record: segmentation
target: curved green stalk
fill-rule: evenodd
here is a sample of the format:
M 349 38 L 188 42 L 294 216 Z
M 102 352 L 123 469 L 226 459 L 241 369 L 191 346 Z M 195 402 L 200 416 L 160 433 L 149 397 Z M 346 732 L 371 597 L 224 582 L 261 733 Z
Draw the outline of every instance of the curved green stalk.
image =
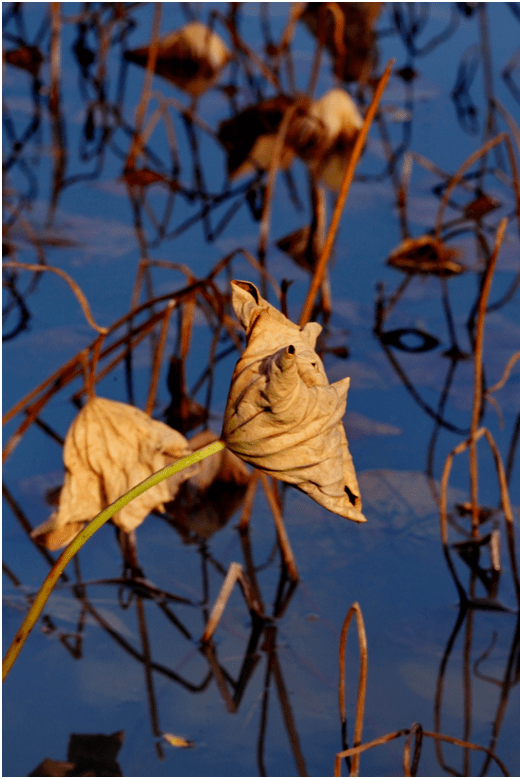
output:
M 134 487 L 107 507 L 86 525 L 64 550 L 49 572 L 5 656 L 3 662 L 3 681 L 7 677 L 30 632 L 36 623 L 55 585 L 68 563 L 92 535 L 107 521 L 121 509 L 137 497 L 170 476 L 225 448 L 225 444 L 220 439 L 158 471 Z

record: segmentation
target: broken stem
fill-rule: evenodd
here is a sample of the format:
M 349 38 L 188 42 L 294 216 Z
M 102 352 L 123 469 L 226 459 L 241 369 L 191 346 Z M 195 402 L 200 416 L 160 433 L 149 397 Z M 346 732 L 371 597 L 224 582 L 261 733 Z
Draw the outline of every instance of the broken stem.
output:
M 225 448 L 225 444 L 220 439 L 158 471 L 134 487 L 107 507 L 86 525 L 64 550 L 49 572 L 33 602 L 22 624 L 8 650 L 3 661 L 3 681 L 6 678 L 21 650 L 30 632 L 36 623 L 56 583 L 67 565 L 85 543 L 100 527 L 134 499 L 169 477 L 193 465 Z

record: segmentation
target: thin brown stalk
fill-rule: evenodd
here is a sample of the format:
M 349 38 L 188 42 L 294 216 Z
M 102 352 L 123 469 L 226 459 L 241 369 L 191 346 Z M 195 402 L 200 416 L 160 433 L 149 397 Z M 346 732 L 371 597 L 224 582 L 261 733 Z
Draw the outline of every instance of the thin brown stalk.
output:
M 211 669 L 212 674 L 220 694 L 225 703 L 227 711 L 231 713 L 236 713 L 237 706 L 229 689 L 227 680 L 224 672 L 217 659 L 214 647 L 211 643 L 206 643 L 202 648 L 202 652 L 206 658 Z
M 346 733 L 345 653 L 348 630 L 353 615 L 355 614 L 357 624 L 360 660 L 360 665 L 355 725 L 354 730 L 354 747 L 358 747 L 361 743 L 362 735 L 368 664 L 366 633 L 361 608 L 356 601 L 350 608 L 347 614 L 342 628 L 339 647 L 339 705 L 342 730 L 344 737 Z M 359 753 L 355 753 L 351 764 L 350 776 L 359 776 Z
M 78 375 L 79 355 L 77 354 L 45 380 L 32 390 L 13 406 L 2 418 L 3 426 L 8 422 L 32 400 L 47 387 L 52 386 L 51 394 Z M 201 287 L 204 282 L 200 281 L 176 293 L 159 296 L 142 304 L 136 308 L 131 310 L 108 328 L 107 335 L 111 335 L 119 328 L 145 310 L 163 302 L 168 302 L 173 298 L 177 301 L 181 300 L 186 294 L 190 294 L 192 287 Z M 152 315 L 149 320 L 134 330 L 134 334 L 140 332 L 144 328 L 151 326 L 162 319 L 164 311 Z M 106 348 L 100 356 L 104 358 L 127 340 L 129 336 L 125 335 L 115 343 Z M 234 332 L 238 327 L 235 322 L 229 331 Z M 95 340 L 86 348 L 91 349 L 95 346 Z M 227 316 L 227 321 L 231 323 L 231 319 Z
M 267 185 L 266 185 L 259 230 L 259 237 L 258 254 L 260 265 L 264 268 L 265 262 L 266 248 L 269 234 L 270 224 L 270 213 L 276 177 L 279 170 L 286 137 L 292 120 L 299 107 L 298 101 L 297 101 L 286 110 L 277 132 L 268 173 Z M 265 297 L 267 290 L 265 276 L 263 275 L 261 281 L 261 294 Z
M 152 83 L 154 75 L 157 59 L 161 18 L 162 6 L 161 2 L 155 2 L 153 15 L 151 40 L 148 52 L 148 57 L 140 99 L 136 109 L 135 120 L 135 130 L 131 146 L 127 160 L 126 167 L 134 170 L 136 161 L 141 152 L 143 141 L 141 133 L 147 108 L 150 100 Z
M 151 665 L 152 659 L 144 608 L 141 596 L 137 596 L 136 601 L 136 608 L 137 612 L 142 651 L 148 702 L 152 732 L 156 739 L 160 738 L 162 734 L 159 724 L 158 713 Z M 164 759 L 164 755 L 160 741 L 156 741 L 156 748 L 158 756 L 160 760 Z
M 232 591 L 237 581 L 241 576 L 242 572 L 242 568 L 240 564 L 234 562 L 230 564 L 228 571 L 221 588 L 210 615 L 203 635 L 201 639 L 202 643 L 208 643 L 211 639 L 219 623 Z
M 269 482 L 268 478 L 265 473 L 260 473 L 263 487 L 275 522 L 281 554 L 289 576 L 292 581 L 298 581 L 299 577 L 298 571 L 295 559 L 285 527 L 281 511 L 273 490 L 272 486 Z
M 299 776 L 308 776 L 306 765 L 292 711 L 289 698 L 282 674 L 276 651 L 275 645 L 271 651 L 271 667 L 274 678 L 287 733 L 299 774 Z
M 89 359 L 89 354 L 88 350 L 83 350 L 80 354 L 80 358 L 82 366 L 84 379 L 84 390 L 87 396 L 87 399 L 90 400 L 95 397 L 95 389 L 94 384 L 92 380 L 92 371 Z
M 468 158 L 458 169 L 451 179 L 444 192 L 437 215 L 434 235 L 436 239 L 440 239 L 444 214 L 452 193 L 455 188 L 460 182 L 466 172 L 477 160 L 486 155 L 489 151 L 507 138 L 507 133 L 503 132 L 488 141 Z
M 474 385 L 473 404 L 471 424 L 471 437 L 472 441 L 478 426 L 481 414 L 482 404 L 482 359 L 485 315 L 494 271 L 507 224 L 507 218 L 503 217 L 497 230 L 494 248 L 484 275 L 478 306 L 477 328 L 474 351 Z M 472 513 L 472 534 L 477 537 L 479 521 L 478 514 L 478 462 L 475 442 L 471 442 L 470 451 L 470 474 Z
M 520 351 L 517 351 L 510 357 L 503 372 L 502 376 L 499 381 L 487 389 L 486 394 L 492 393 L 502 388 L 508 380 L 512 369 L 515 364 L 520 358 Z
M 422 726 L 418 723 L 414 723 L 410 728 L 410 732 L 406 739 L 403 757 L 403 772 L 405 777 L 417 776 L 418 765 L 420 758 L 422 744 L 423 732 Z M 414 738 L 414 752 L 411 766 L 410 763 L 410 753 L 412 738 Z
M 243 502 L 241 514 L 238 528 L 241 533 L 247 529 L 250 521 L 259 478 L 260 478 L 260 471 L 255 470 L 252 475 L 246 490 Z
M 154 355 L 150 384 L 145 410 L 150 416 L 154 409 L 160 369 L 170 321 L 172 312 L 176 304 L 175 300 L 170 301 L 165 309 L 159 337 Z
M 467 599 L 466 594 L 457 574 L 449 552 L 448 543 L 447 516 L 447 494 L 449 479 L 454 457 L 464 451 L 472 445 L 472 441 L 476 443 L 483 435 L 483 428 L 474 433 L 472 437 L 458 444 L 448 455 L 445 462 L 441 479 L 439 505 L 439 511 L 441 538 L 444 553 L 448 566 L 453 578 L 458 591 L 462 603 Z
M 409 729 L 405 728 L 385 735 L 366 743 L 344 750 L 336 754 L 335 758 L 334 773 L 334 777 L 341 777 L 341 764 L 343 759 L 360 754 L 374 747 L 382 745 L 409 733 Z
M 487 440 L 493 455 L 498 478 L 500 491 L 502 508 L 506 522 L 506 535 L 508 543 L 508 548 L 516 595 L 519 606 L 520 608 L 520 580 L 515 548 L 514 527 L 514 521 L 512 508 L 509 497 L 506 474 L 502 460 L 494 439 L 489 430 L 482 428 L 483 433 Z
M 341 777 L 341 762 L 344 757 L 354 756 L 374 747 L 379 746 L 404 735 L 409 735 L 411 731 L 407 728 L 392 732 L 370 742 L 343 751 L 336 754 L 335 760 L 334 777 Z M 492 752 L 488 748 L 458 739 L 454 737 L 428 731 L 423 731 L 423 737 L 431 738 L 435 740 L 439 740 L 465 748 L 483 752 L 496 762 L 505 777 L 510 775 L 504 763 Z
M 376 87 L 372 101 L 365 116 L 362 128 L 359 133 L 347 166 L 323 249 L 317 263 L 313 278 L 302 309 L 298 325 L 303 326 L 309 321 L 316 296 L 322 283 L 327 262 L 338 230 L 343 208 L 347 198 L 357 165 L 360 157 L 371 125 L 374 118 L 393 66 L 395 60 L 391 59 L 388 63 Z
M 64 279 L 68 284 L 76 297 L 89 324 L 98 332 L 102 334 L 108 333 L 108 329 L 97 325 L 93 318 L 89 304 L 86 297 L 77 283 L 64 271 L 59 268 L 47 265 L 43 266 L 38 264 L 28 264 L 11 261 L 7 261 L 3 263 L 3 267 L 11 267 L 23 270 L 42 272 L 47 271 L 54 273 Z

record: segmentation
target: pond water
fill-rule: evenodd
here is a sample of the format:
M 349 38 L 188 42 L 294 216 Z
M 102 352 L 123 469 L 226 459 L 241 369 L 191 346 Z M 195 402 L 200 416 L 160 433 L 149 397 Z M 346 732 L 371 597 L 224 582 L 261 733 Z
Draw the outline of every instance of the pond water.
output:
M 477 300 L 502 217 L 508 220 L 493 277 L 484 329 L 483 389 L 493 387 L 520 346 L 518 189 L 520 77 L 517 4 L 387 4 L 383 4 L 375 21 L 377 64 L 363 85 L 346 84 L 365 113 L 377 79 L 392 56 L 396 61 L 346 203 L 328 271 L 332 309 L 319 347 L 330 382 L 351 376 L 345 426 L 359 481 L 366 525 L 350 523 L 290 487 L 277 490 L 300 578 L 292 592 L 283 577 L 271 507 L 260 482 L 246 535 L 236 529 L 245 505 L 226 517 L 222 498 L 185 521 L 154 513 L 136 530 L 139 563 L 155 590 L 123 586 L 121 553 L 111 526 L 102 527 L 68 567 L 4 684 L 3 775 L 27 776 L 47 757 L 62 764 L 86 762 L 97 775 L 180 776 L 333 775 L 335 754 L 343 749 L 338 701 L 340 633 L 347 611 L 357 601 L 363 616 L 369 650 L 362 743 L 420 724 L 423 729 L 491 750 L 513 776 L 520 774 L 518 655 L 518 587 L 494 458 L 483 438 L 478 443 L 478 501 L 494 510 L 471 544 L 471 519 L 455 509 L 471 500 L 468 452 L 455 457 L 447 490 L 450 554 L 458 590 L 442 547 L 438 501 L 445 458 L 470 432 L 474 392 L 474 353 Z M 293 27 L 287 52 L 275 53 L 292 12 L 289 3 L 193 4 L 140 4 L 5 4 L 3 8 L 4 51 L 12 52 L 4 66 L 4 260 L 8 263 L 45 264 L 62 270 L 79 286 L 97 326 L 109 328 L 138 304 L 148 304 L 133 320 L 136 328 L 158 315 L 153 339 L 133 340 L 129 356 L 103 372 L 116 352 L 100 352 L 96 394 L 145 408 L 151 396 L 154 418 L 162 419 L 172 399 L 167 383 L 170 356 L 181 359 L 187 388 L 210 413 L 209 425 L 218 435 L 235 360 L 231 327 L 215 314 L 232 277 L 262 285 L 259 210 L 268 174 L 226 182 L 226 153 L 213 134 L 219 123 L 263 98 L 306 90 L 316 63 L 316 98 L 335 86 L 329 50 L 315 62 L 316 39 L 300 18 Z M 45 554 L 27 535 L 51 514 L 47 492 L 63 484 L 62 441 L 84 398 L 81 353 L 97 338 L 67 280 L 50 271 L 40 273 L 6 264 L 4 294 L 3 396 L 5 413 L 55 373 L 60 378 L 25 401 L 4 425 L 3 587 L 4 653 L 57 553 Z M 191 98 L 167 80 L 155 75 L 148 101 L 142 99 L 145 71 L 122 55 L 150 41 L 155 18 L 162 36 L 195 18 L 211 24 L 230 46 L 235 23 L 234 60 L 222 71 L 219 86 L 205 93 L 186 117 Z M 297 322 L 311 275 L 276 247 L 278 240 L 312 221 L 307 166 L 297 157 L 290 167 L 292 182 L 278 172 L 270 205 L 264 266 L 277 286 L 287 279 L 287 314 Z M 486 394 L 479 423 L 490 429 L 503 460 L 518 548 L 519 462 L 519 362 L 503 386 Z M 503 775 L 486 753 L 426 736 L 420 757 L 418 775 Z M 406 274 L 385 262 L 402 240 L 433 233 L 438 221 L 445 256 L 466 266 L 460 275 Z M 226 572 L 235 561 L 254 577 L 266 617 L 259 629 L 236 585 L 208 650 L 199 641 Z M 403 775 L 404 735 L 361 754 L 360 775 Z M 195 311 L 182 295 L 166 329 L 163 356 L 153 368 L 166 299 L 211 274 L 219 261 L 241 249 L 213 279 L 198 288 Z M 353 742 L 359 660 L 354 623 L 346 643 L 348 746 Z M 131 184 L 128 161 L 135 126 L 147 135 L 136 167 L 155 177 L 151 185 Z M 438 214 L 444 190 L 461 164 L 499 133 L 508 133 L 463 172 L 444 213 Z M 106 744 L 80 749 L 70 734 L 120 734 Z M 337 193 L 319 189 L 329 224 Z M 128 336 L 128 320 L 107 336 L 106 345 Z M 477 200 L 484 210 L 477 220 L 467 205 Z M 183 748 L 163 734 L 185 738 L 193 746 Z M 61 371 L 69 360 L 79 367 L 73 376 Z M 159 376 L 155 396 L 150 395 L 150 374 Z M 199 383 L 209 365 L 212 385 Z M 20 68 L 22 54 L 34 64 Z

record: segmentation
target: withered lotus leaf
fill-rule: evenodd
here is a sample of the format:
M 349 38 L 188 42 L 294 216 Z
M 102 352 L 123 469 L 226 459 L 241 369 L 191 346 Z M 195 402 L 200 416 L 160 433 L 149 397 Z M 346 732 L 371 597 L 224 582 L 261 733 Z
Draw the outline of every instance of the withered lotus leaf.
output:
M 359 488 L 342 421 L 350 378 L 329 384 L 323 365 L 314 348 L 322 326 L 310 322 L 302 328 L 293 323 L 261 297 L 256 287 L 248 281 L 232 281 L 232 303 L 236 316 L 246 331 L 247 347 L 237 364 L 233 375 L 224 418 L 222 437 L 228 448 L 247 462 L 276 478 L 294 485 L 330 511 L 357 522 L 367 521 L 362 513 Z
M 159 40 L 155 70 L 157 74 L 170 81 L 193 97 L 198 97 L 217 82 L 220 72 L 230 60 L 231 53 L 220 36 L 206 25 L 197 21 L 192 21 Z M 146 67 L 151 46 L 145 46 L 126 52 L 125 58 L 141 66 Z
M 70 542 L 79 531 L 104 508 L 149 476 L 174 461 L 191 453 L 191 449 L 184 436 L 163 423 L 152 419 L 144 412 L 128 404 L 97 397 L 88 402 L 73 421 L 65 440 L 63 458 L 66 472 L 58 508 L 45 523 L 34 529 L 31 535 L 40 544 L 52 550 L 58 549 Z M 182 482 L 195 475 L 200 466 L 196 465 L 186 469 L 153 487 L 132 501 L 113 517 L 113 522 L 128 533 L 143 522 L 147 515 L 155 508 L 164 509 L 164 503 L 172 500 L 176 495 Z

